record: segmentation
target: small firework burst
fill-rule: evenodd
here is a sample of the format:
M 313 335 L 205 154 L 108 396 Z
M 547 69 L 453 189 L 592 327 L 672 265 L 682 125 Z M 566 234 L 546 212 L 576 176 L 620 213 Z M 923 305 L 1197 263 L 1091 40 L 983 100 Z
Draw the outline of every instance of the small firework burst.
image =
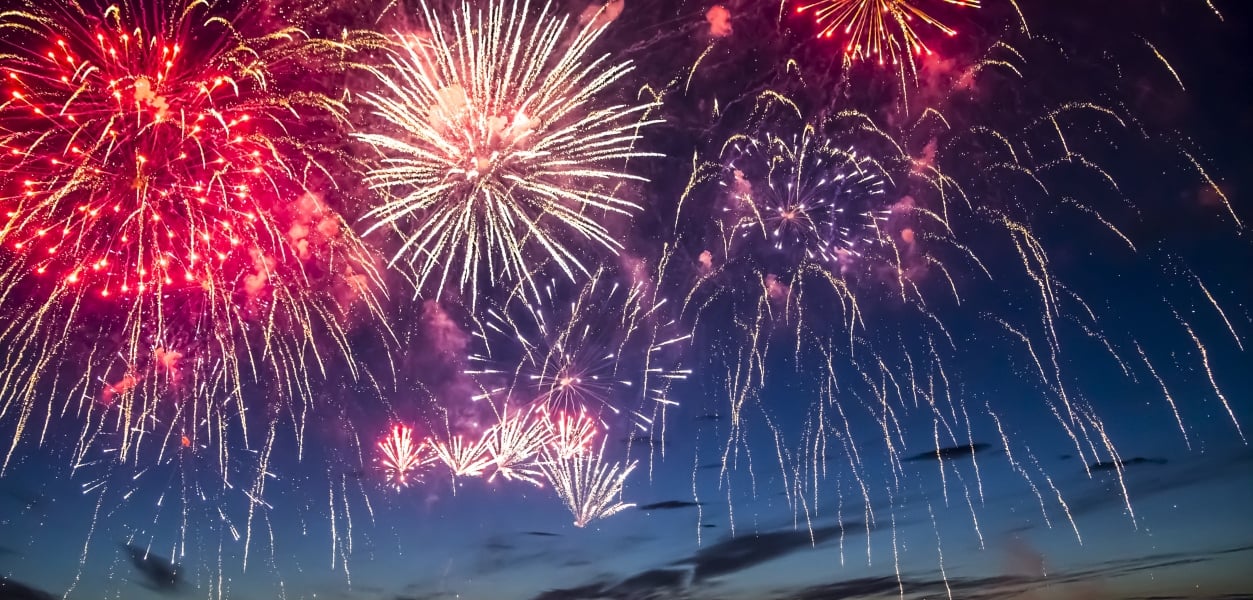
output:
M 633 461 L 626 464 L 605 462 L 604 457 L 605 437 L 598 450 L 575 453 L 563 458 L 550 454 L 540 463 L 542 469 L 563 502 L 575 517 L 574 525 L 581 528 L 593 521 L 611 516 L 635 505 L 621 501 L 624 482 L 638 464 Z
M 385 476 L 386 481 L 397 489 L 407 487 L 412 481 L 421 480 L 420 469 L 435 459 L 426 441 L 416 441 L 413 436 L 413 428 L 402 424 L 395 424 L 387 436 L 378 445 L 381 455 L 377 460 Z
M 724 211 L 734 219 L 733 227 L 742 240 L 764 240 L 794 263 L 809 261 L 832 263 L 842 256 L 857 255 L 864 246 L 878 235 L 877 225 L 885 216 L 884 203 L 886 183 L 878 165 L 852 148 L 840 148 L 824 139 L 811 127 L 806 127 L 800 135 L 787 139 L 770 134 L 755 137 L 744 135 L 733 136 L 722 149 L 727 176 L 723 183 L 730 197 Z

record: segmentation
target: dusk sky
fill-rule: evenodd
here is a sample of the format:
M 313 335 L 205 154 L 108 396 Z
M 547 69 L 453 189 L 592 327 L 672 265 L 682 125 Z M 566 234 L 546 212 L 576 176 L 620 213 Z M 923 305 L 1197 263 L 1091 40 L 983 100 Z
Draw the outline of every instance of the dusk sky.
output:
M 0 512 L 0 600 L 181 598 L 397 600 L 474 599 L 1222 599 L 1253 598 L 1253 321 L 1251 12 L 1242 0 L 611 0 L 396 0 L 224 0 L 191 9 L 179 0 L 78 0 L 0 0 L 0 179 Z M 502 435 L 511 415 L 544 441 L 508 459 L 486 441 L 458 461 L 447 449 Z M 909 44 L 915 34 L 930 54 L 845 54 L 849 43 Z M 413 464 L 399 465 L 380 448 L 403 426 L 414 431 Z M 562 448 L 556 418 L 584 415 L 590 438 Z M 186 284 L 143 279 L 186 258 Z M 181 44 L 166 68 L 152 56 L 169 40 Z

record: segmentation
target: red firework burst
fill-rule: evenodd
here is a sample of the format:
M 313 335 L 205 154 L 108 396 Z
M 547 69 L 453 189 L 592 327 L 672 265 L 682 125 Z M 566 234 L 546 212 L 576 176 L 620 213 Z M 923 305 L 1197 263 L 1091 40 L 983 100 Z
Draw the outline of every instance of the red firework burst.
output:
M 254 44 L 243 44 L 224 20 L 204 17 L 194 6 L 139 10 L 111 7 L 98 17 L 84 13 L 61 16 L 36 8 L 7 17 L 6 35 L 26 33 L 21 52 L 5 55 L 0 63 L 7 89 L 0 110 L 0 172 L 5 173 L 0 240 L 9 252 L 22 256 L 31 270 L 68 285 L 85 286 L 104 297 L 160 292 L 174 286 L 249 285 L 248 275 L 267 270 L 266 261 L 287 250 L 273 207 L 300 197 L 304 153 L 293 153 L 285 124 L 302 105 L 333 114 L 340 109 L 325 98 L 276 89 L 273 78 L 293 57 L 319 49 L 294 30 L 280 32 Z
M 245 374 L 276 377 L 280 396 L 302 388 L 306 372 L 325 368 L 316 344 L 325 339 L 346 354 L 346 309 L 359 301 L 378 314 L 373 292 L 378 279 L 370 254 L 322 198 L 317 184 L 331 181 L 332 153 L 311 141 L 346 113 L 344 105 L 317 88 L 308 72 L 334 69 L 372 36 L 348 32 L 338 41 L 312 38 L 293 27 L 247 36 L 251 4 L 230 15 L 218 14 L 211 3 L 184 0 L 128 1 L 99 11 L 73 0 L 22 0 L 18 9 L 0 13 L 0 307 L 22 324 L 0 332 L 0 345 L 8 349 L 0 374 L 32 382 L 23 390 L 0 390 L 0 405 L 46 403 L 34 390 L 63 367 L 72 370 L 81 387 L 126 418 L 107 422 L 121 431 L 145 431 L 143 422 L 174 427 L 175 417 L 156 414 L 171 383 L 198 409 L 174 413 L 225 427 L 227 413 L 245 421 L 240 393 Z M 127 435 L 121 442 L 126 448 L 143 437 Z
M 419 469 L 434 460 L 426 441 L 414 441 L 413 428 L 402 424 L 395 424 L 385 438 L 378 443 L 381 455 L 378 461 L 387 481 L 396 488 L 407 487 L 411 480 L 418 479 Z

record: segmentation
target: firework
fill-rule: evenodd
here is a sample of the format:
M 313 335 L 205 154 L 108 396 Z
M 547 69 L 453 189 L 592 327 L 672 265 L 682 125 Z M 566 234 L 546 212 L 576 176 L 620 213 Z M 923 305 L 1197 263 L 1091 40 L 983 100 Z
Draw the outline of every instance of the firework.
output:
M 1001 93 L 992 78 L 975 80 L 987 69 L 1030 79 L 1029 50 L 1000 43 L 956 77 L 945 103 L 884 120 L 839 105 L 847 91 L 806 85 L 811 72 L 793 61 L 779 67 L 782 88 L 761 92 L 742 124 L 709 162 L 695 164 L 679 209 L 697 206 L 677 230 L 704 232 L 692 290 L 683 303 L 701 346 L 710 348 L 709 393 L 723 396 L 720 453 L 719 493 L 757 493 L 755 467 L 767 446 L 796 523 L 807 523 L 850 500 L 865 506 L 864 523 L 889 524 L 872 497 L 892 497 L 917 476 L 906 462 L 930 462 L 938 502 L 962 504 L 974 534 L 983 540 L 986 463 L 978 438 L 995 439 L 1039 505 L 1041 519 L 1063 518 L 1078 541 L 1080 528 L 1056 479 L 1035 453 L 1026 431 L 1046 422 L 1090 470 L 1110 469 L 1112 487 L 1130 519 L 1137 519 L 1108 414 L 1126 410 L 1084 387 L 1085 374 L 1103 367 L 1131 393 L 1154 393 L 1184 446 L 1191 445 L 1183 411 L 1141 343 L 1164 333 L 1116 327 L 1119 307 L 1108 286 L 1084 288 L 1087 271 L 1068 279 L 1065 256 L 1074 240 L 1052 238 L 1060 211 L 1068 229 L 1091 226 L 1098 234 L 1082 243 L 1126 260 L 1185 275 L 1190 270 L 1170 254 L 1162 266 L 1124 226 L 1141 218 L 1142 209 L 1127 198 L 1111 165 L 1127 164 L 1123 153 L 1134 147 L 1137 158 L 1153 138 L 1125 107 L 1073 101 L 1069 96 L 1002 114 L 978 102 Z M 1136 310 L 1152 311 L 1176 330 L 1174 352 L 1191 352 L 1195 381 L 1243 441 L 1243 427 L 1211 369 L 1210 350 L 1174 306 L 1207 307 L 1221 332 L 1232 334 L 1224 312 L 1201 281 L 1190 274 L 1164 293 L 1153 275 L 1137 280 Z M 841 170 L 872 174 L 874 184 L 850 189 L 864 211 L 793 211 L 808 219 L 778 220 L 778 207 L 810 206 L 803 193 Z M 1013 384 L 1033 403 L 970 402 L 969 376 L 995 358 L 1027 366 Z M 775 419 L 773 402 L 790 394 L 815 398 L 800 418 Z M 886 473 L 866 468 L 866 444 L 878 445 L 886 457 Z M 817 149 L 839 152 L 848 162 L 805 160 Z M 850 235 L 825 222 L 860 216 Z M 1214 204 L 1225 218 L 1235 215 L 1217 193 Z M 1189 151 L 1179 149 L 1180 164 L 1196 166 Z M 711 221 L 709 208 L 721 208 L 726 218 Z M 842 192 L 818 194 L 821 199 L 849 198 Z M 804 122 L 810 106 L 824 116 Z M 799 121 L 802 132 L 793 136 L 787 124 Z
M 635 505 L 621 502 L 622 489 L 625 480 L 638 464 L 633 461 L 624 466 L 620 463 L 606 463 L 603 457 L 605 443 L 603 439 L 599 450 L 576 453 L 564 458 L 550 454 L 539 464 L 542 470 L 563 502 L 575 517 L 574 526 L 584 527 L 591 521 L 611 516 Z
M 797 8 L 798 13 L 811 12 L 821 28 L 819 37 L 832 37 L 838 34 L 846 38 L 845 54 L 854 59 L 876 60 L 881 64 L 899 64 L 901 55 L 929 55 L 933 53 L 915 28 L 915 19 L 949 36 L 956 35 L 957 31 L 939 21 L 917 6 L 916 0 L 804 0 Z M 979 7 L 981 0 L 942 0 L 949 4 L 964 7 Z
M 579 238 L 616 252 L 621 246 L 600 218 L 633 213 L 639 206 L 621 196 L 621 185 L 639 178 L 621 170 L 628 159 L 645 155 L 633 149 L 647 104 L 611 104 L 607 93 L 629 71 L 631 65 L 588 54 L 606 27 L 590 25 L 575 31 L 546 4 L 536 15 L 528 0 L 507 0 L 481 10 L 466 3 L 448 19 L 422 3 L 427 33 L 401 36 L 387 66 L 376 70 L 384 90 L 363 95 L 381 122 L 378 128 L 355 136 L 380 152 L 381 162 L 368 174 L 368 182 L 386 196 L 367 216 L 374 221 L 369 230 L 397 228 L 405 240 L 391 261 L 410 264 L 419 290 L 432 283 L 437 297 L 453 284 L 473 298 L 480 276 L 500 280 L 530 280 L 536 256 L 548 257 L 568 276 L 588 270 L 569 244 Z
M 488 395 L 522 396 L 530 399 L 550 414 L 586 414 L 603 418 L 603 411 L 619 415 L 625 410 L 640 428 L 647 429 L 658 411 L 676 403 L 668 396 L 669 383 L 686 377 L 689 372 L 678 367 L 672 354 L 691 337 L 664 315 L 665 300 L 655 297 L 647 282 L 624 284 L 612 274 L 600 269 L 571 298 L 562 294 L 569 287 L 561 280 L 551 281 L 540 288 L 540 302 L 525 293 L 514 294 L 500 307 L 486 308 L 486 317 L 475 335 L 482 349 L 469 357 L 473 368 L 466 372 L 480 380 L 489 390 Z
M 186 545 L 188 502 L 203 502 L 248 550 L 257 511 L 269 508 L 263 497 L 275 432 L 285 412 L 302 432 L 305 418 L 312 398 L 312 381 L 325 374 L 327 346 L 347 356 L 347 325 L 359 315 L 377 316 L 378 275 L 368 252 L 320 192 L 329 185 L 333 152 L 296 135 L 343 120 L 345 107 L 299 78 L 310 68 L 335 69 L 364 37 L 347 32 L 339 42 L 312 38 L 294 27 L 245 36 L 244 15 L 218 15 L 207 2 L 174 2 L 116 4 L 98 13 L 77 2 L 27 3 L 0 16 L 5 49 L 0 55 L 6 95 L 0 103 L 0 310 L 13 319 L 0 330 L 2 378 L 25 383 L 0 389 L 0 414 L 17 423 L 1 473 L 33 422 L 46 430 L 57 415 L 73 417 L 82 425 L 70 458 L 76 467 L 106 459 L 135 472 L 136 489 L 147 472 L 170 471 L 158 503 L 177 495 L 183 506 L 178 545 Z M 225 490 L 237 490 L 247 497 L 242 516 L 228 516 Z M 244 395 L 261 387 L 274 406 L 255 411 Z M 131 499 L 135 488 L 87 485 L 84 491 L 111 490 Z M 190 468 L 203 473 L 216 492 L 184 475 Z M 255 473 L 236 474 L 245 462 Z
M 787 140 L 768 134 L 758 137 L 735 135 L 724 145 L 723 154 L 728 176 L 722 184 L 729 192 L 729 205 L 723 208 L 736 221 L 728 228 L 743 238 L 765 239 L 793 265 L 808 261 L 832 263 L 843 257 L 857 257 L 861 247 L 877 236 L 879 222 L 886 220 L 887 212 L 883 207 L 885 195 L 885 179 L 878 164 L 850 148 L 835 148 L 808 125 L 800 135 Z
M 138 466 L 117 459 L 120 444 L 115 441 L 103 441 L 91 444 L 91 457 L 73 464 L 71 474 L 82 477 L 81 492 L 115 504 L 146 503 L 145 510 L 139 511 L 139 521 L 124 523 L 132 531 L 175 531 L 176 535 L 152 535 L 147 544 L 165 548 L 172 557 L 184 557 L 199 535 L 226 535 L 235 542 L 248 539 L 252 532 L 252 522 L 248 515 L 253 510 L 268 510 L 273 507 L 265 497 L 266 484 L 277 476 L 268 469 L 273 448 L 271 436 L 258 448 L 248 450 L 235 435 L 228 443 L 216 438 L 218 433 L 202 426 L 195 430 L 168 430 L 161 433 L 162 439 L 153 444 L 158 449 Z M 115 433 L 103 433 L 105 437 L 121 437 Z
M 588 452 L 597 434 L 597 422 L 583 412 L 576 414 L 562 414 L 551 416 L 545 423 L 551 434 L 550 446 L 556 457 L 561 460 L 568 459 L 574 455 Z
M 447 440 L 434 440 L 430 442 L 435 455 L 451 472 L 454 476 L 465 477 L 477 477 L 483 475 L 486 469 L 493 464 L 494 457 L 489 453 L 489 438 L 486 436 L 474 439 L 458 434 L 450 436 Z
M 739 324 L 765 332 L 776 324 L 790 325 L 798 353 L 813 315 L 824 323 L 841 316 L 849 332 L 859 324 L 858 284 L 879 288 L 887 275 L 904 276 L 900 249 L 914 209 L 901 204 L 897 186 L 919 184 L 944 186 L 943 177 L 914 169 L 912 159 L 878 127 L 864 115 L 849 111 L 811 123 L 800 120 L 796 103 L 772 92 L 759 101 L 754 119 L 740 132 L 732 133 L 722 145 L 717 162 L 703 165 L 691 190 L 712 182 L 717 184 L 716 205 L 709 207 L 723 218 L 709 222 L 717 228 L 705 233 L 711 240 L 700 256 L 694 285 L 682 302 L 684 313 L 700 313 L 720 298 L 734 304 L 733 314 L 757 314 L 758 319 Z
M 388 483 L 398 489 L 408 486 L 411 480 L 419 478 L 418 470 L 433 460 L 426 441 L 415 442 L 412 428 L 401 423 L 392 427 L 388 436 L 378 443 L 381 455 L 378 461 Z
M 495 470 L 489 479 L 494 479 L 496 475 L 501 475 L 507 480 L 519 479 L 539 486 L 538 471 L 529 463 L 553 438 L 552 429 L 545 414 L 536 410 L 534 404 L 526 410 L 509 415 L 507 403 L 500 415 L 500 421 L 484 434 L 485 444 Z

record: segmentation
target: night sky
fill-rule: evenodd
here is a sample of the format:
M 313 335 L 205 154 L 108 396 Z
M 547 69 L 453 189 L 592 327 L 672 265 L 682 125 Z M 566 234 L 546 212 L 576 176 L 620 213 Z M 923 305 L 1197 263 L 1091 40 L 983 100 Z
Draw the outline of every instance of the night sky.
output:
M 789 1 L 701 0 L 627 0 L 592 52 L 636 67 L 607 91 L 604 104 L 660 101 L 635 150 L 652 154 L 615 165 L 641 178 L 617 192 L 642 207 L 631 216 L 601 215 L 621 251 L 572 241 L 582 260 L 666 298 L 648 325 L 693 336 L 653 355 L 659 366 L 692 372 L 664 389 L 675 405 L 663 409 L 632 393 L 606 400 L 623 412 L 600 411 L 606 459 L 638 462 L 621 495 L 635 506 L 579 529 L 552 489 L 499 478 L 455 477 L 435 464 L 407 488 L 392 488 L 378 466 L 376 443 L 398 422 L 424 433 L 479 435 L 493 415 L 469 369 L 483 342 L 473 334 L 485 307 L 503 305 L 517 282 L 480 274 L 475 306 L 463 290 L 440 297 L 414 288 L 402 268 L 382 270 L 382 316 L 346 318 L 352 366 L 334 352 L 298 401 L 280 401 L 266 371 L 241 394 L 252 429 L 228 428 L 230 487 L 224 488 L 214 451 L 171 452 L 174 459 L 115 462 L 117 432 L 103 422 L 89 434 L 75 411 L 50 410 L 68 386 L 40 380 L 32 426 L 11 396 L 0 396 L 0 434 L 13 457 L 0 475 L 0 599 L 180 598 L 402 600 L 449 598 L 594 599 L 1079 598 L 1253 598 L 1253 452 L 1245 438 L 1253 435 L 1253 286 L 1250 282 L 1253 103 L 1249 8 L 1233 0 L 1017 0 L 1031 35 L 1009 0 L 985 0 L 977 10 L 918 0 L 960 33 L 952 39 L 920 25 L 935 55 L 919 60 L 916 74 L 842 60 L 839 41 L 814 39 L 815 24 Z M 877 203 L 885 244 L 866 240 L 862 259 L 825 266 L 857 299 L 860 320 L 850 333 L 846 296 L 803 274 L 796 256 L 751 237 L 721 241 L 734 180 L 723 144 L 735 134 L 793 136 L 809 124 L 839 147 L 857 145 L 895 177 Z M 249 28 L 300 19 L 311 34 L 332 37 L 345 28 L 419 32 L 424 22 L 417 2 L 333 2 L 312 6 L 293 0 L 264 7 Z M 375 193 L 347 166 L 325 200 L 361 233 Z M 350 89 L 346 131 L 379 127 L 360 99 L 378 84 L 366 72 L 319 79 L 319 86 Z M 1028 237 L 1008 231 L 1000 217 L 1026 224 L 1044 254 L 1057 310 L 1047 309 Z M 339 130 L 313 132 L 359 165 L 377 157 Z M 36 286 L 12 286 L 0 300 L 0 322 L 17 319 Z M 1005 151 L 987 131 L 1001 132 L 1038 181 L 1006 168 Z M 933 168 L 958 184 L 965 198 L 930 189 L 921 173 Z M 362 237 L 380 257 L 396 252 L 399 238 L 386 230 Z M 549 265 L 538 270 L 563 295 L 579 287 Z M 0 386 L 21 387 L 19 358 L 9 354 Z M 946 215 L 955 245 L 925 232 L 939 222 L 922 211 Z M 246 494 L 269 447 L 263 499 Z M 1051 112 L 1074 102 L 1106 107 L 1121 123 L 1095 111 Z M 63 369 L 88 360 L 79 344 L 68 344 Z M 587 3 L 557 0 L 554 7 L 577 18 Z M 892 139 L 856 128 L 858 111 Z M 1058 159 L 1075 152 L 1104 173 Z M 74 457 L 85 435 L 96 435 L 78 466 Z M 790 99 L 796 109 L 762 100 L 772 94 Z M 634 409 L 654 420 L 647 426 L 627 415 Z M 0 270 L 18 261 L 0 249 Z M 15 44 L 0 41 L 0 66 Z M 458 4 L 430 2 L 437 15 Z M 892 147 L 913 162 L 892 163 Z M 359 60 L 382 62 L 377 48 Z

